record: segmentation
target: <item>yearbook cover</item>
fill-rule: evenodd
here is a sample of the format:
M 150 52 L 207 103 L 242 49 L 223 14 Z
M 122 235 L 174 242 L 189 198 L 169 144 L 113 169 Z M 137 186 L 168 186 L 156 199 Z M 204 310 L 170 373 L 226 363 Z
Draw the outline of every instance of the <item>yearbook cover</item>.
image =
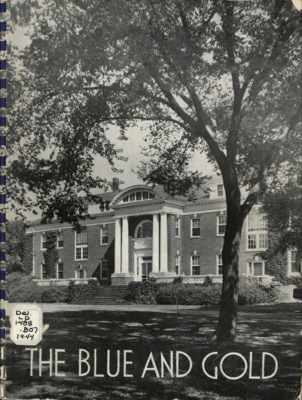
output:
M 14 0 L 7 9 L 9 69 L 8 205 L 7 238 L 5 343 L 1 336 L 1 378 L 5 388 L 1 397 L 10 399 L 191 400 L 301 400 L 301 307 L 302 291 L 301 268 L 302 185 L 301 168 L 301 1 L 297 0 L 63 0 Z

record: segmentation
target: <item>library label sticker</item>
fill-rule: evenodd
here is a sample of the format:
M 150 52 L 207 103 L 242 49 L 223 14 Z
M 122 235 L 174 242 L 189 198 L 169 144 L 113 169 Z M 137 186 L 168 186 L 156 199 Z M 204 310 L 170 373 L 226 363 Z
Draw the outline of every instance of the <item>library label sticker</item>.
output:
M 21 303 L 16 305 L 12 308 L 11 313 L 10 319 L 11 327 L 10 337 L 13 342 L 18 345 L 37 345 L 42 339 L 42 328 L 43 321 L 42 314 L 42 310 L 37 304 L 31 304 Z

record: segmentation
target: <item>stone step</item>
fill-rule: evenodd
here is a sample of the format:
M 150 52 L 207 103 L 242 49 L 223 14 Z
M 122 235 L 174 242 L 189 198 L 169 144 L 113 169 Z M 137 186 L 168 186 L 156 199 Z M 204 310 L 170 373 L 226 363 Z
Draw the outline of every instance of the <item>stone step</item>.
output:
M 113 305 L 130 304 L 130 303 L 123 299 L 116 299 L 105 298 L 101 299 L 79 299 L 72 304 L 79 304 L 86 305 L 93 304 L 98 305 L 96 304 L 103 305 Z
M 280 294 L 278 299 L 277 302 L 291 302 L 300 301 L 296 299 L 294 296 L 294 291 L 296 288 L 296 286 L 294 285 L 287 285 L 285 286 L 281 286 L 280 289 Z
M 73 304 L 118 304 L 127 303 L 125 299 L 128 293 L 128 288 L 124 286 L 99 286 L 101 287 L 90 289 L 80 297 L 75 300 Z

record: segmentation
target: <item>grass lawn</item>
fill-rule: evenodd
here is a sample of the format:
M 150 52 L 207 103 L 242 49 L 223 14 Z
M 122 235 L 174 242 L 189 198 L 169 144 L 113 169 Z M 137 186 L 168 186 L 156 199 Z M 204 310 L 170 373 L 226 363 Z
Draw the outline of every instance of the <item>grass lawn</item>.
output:
M 38 354 L 34 351 L 34 362 L 33 377 L 30 376 L 29 351 L 25 351 L 25 346 L 17 346 L 7 340 L 7 397 L 15 399 L 83 399 L 118 400 L 123 399 L 146 400 L 195 400 L 234 399 L 293 400 L 300 384 L 301 312 L 301 304 L 288 304 L 242 307 L 239 313 L 239 331 L 237 339 L 234 343 L 218 344 L 210 340 L 217 322 L 218 312 L 217 308 L 206 308 L 187 310 L 181 310 L 179 314 L 174 312 L 122 311 L 68 311 L 44 313 L 44 323 L 51 325 L 37 348 L 42 349 L 43 360 L 49 359 L 49 349 L 64 349 L 66 353 L 60 353 L 59 358 L 66 361 L 58 366 L 59 373 L 65 373 L 65 377 L 57 376 L 49 376 L 49 367 L 45 364 L 40 377 L 37 366 Z M 226 379 L 218 369 L 218 379 L 209 378 L 202 369 L 201 363 L 205 356 L 212 352 L 219 352 L 209 358 L 206 364 L 206 370 L 209 375 L 213 375 L 223 356 L 231 352 L 239 353 L 246 358 L 249 370 L 249 353 L 253 353 L 253 358 L 251 376 L 261 375 L 261 356 L 264 351 L 273 354 L 278 362 L 278 372 L 270 379 L 249 379 L 248 372 L 239 380 Z M 237 355 L 226 357 L 223 367 L 225 374 L 231 377 L 239 376 L 244 368 L 244 361 Z M 91 369 L 90 373 L 80 377 L 78 371 L 79 362 L 78 349 L 85 349 L 90 356 L 89 361 Z M 120 373 L 115 377 L 109 377 L 106 368 L 106 351 L 111 350 L 110 373 L 118 372 L 116 363 L 117 349 L 121 352 Z M 151 351 L 159 373 L 161 374 L 160 352 L 168 363 L 163 363 L 163 377 L 157 377 L 154 365 L 148 364 L 151 369 L 142 375 Z M 192 362 L 192 370 L 185 377 L 176 377 L 175 356 L 177 351 L 186 353 L 188 358 L 180 353 L 179 374 L 184 374 L 189 368 L 189 358 Z M 130 350 L 127 356 L 126 373 L 134 375 L 130 377 L 123 376 L 123 350 Z M 271 357 L 267 356 L 265 371 L 267 375 L 273 372 L 274 366 Z M 174 361 L 173 370 L 169 370 L 171 353 Z M 94 349 L 97 355 L 96 368 L 93 361 Z M 88 364 L 82 363 L 82 372 L 85 373 Z M 104 376 L 93 376 L 93 371 Z

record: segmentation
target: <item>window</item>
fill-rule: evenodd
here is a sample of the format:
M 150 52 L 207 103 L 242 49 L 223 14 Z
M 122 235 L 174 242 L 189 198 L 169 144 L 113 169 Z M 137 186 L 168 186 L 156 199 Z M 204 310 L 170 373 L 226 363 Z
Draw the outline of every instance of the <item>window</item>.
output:
M 218 184 L 217 187 L 217 196 L 219 197 L 223 197 L 224 195 L 224 188 L 223 184 Z
M 102 227 L 100 230 L 100 241 L 101 245 L 107 245 L 108 243 L 108 227 L 106 226 L 107 227 Z
M 181 218 L 177 217 L 175 219 L 175 237 L 180 237 L 180 219 Z
M 47 279 L 48 277 L 47 268 L 46 270 L 46 265 L 44 262 L 41 266 L 41 279 Z
M 255 249 L 257 248 L 256 243 L 256 234 L 251 234 L 253 235 L 248 235 L 248 249 Z
M 64 276 L 63 271 L 63 262 L 62 264 L 61 262 L 57 264 L 57 279 L 63 279 Z
M 153 225 L 151 221 L 146 221 L 142 222 L 137 231 L 137 233 L 136 237 L 139 238 L 149 238 L 153 237 Z
M 131 202 L 144 200 L 151 199 L 155 198 L 155 194 L 151 192 L 147 191 L 142 191 L 144 192 L 136 192 L 129 194 L 131 195 L 126 196 L 123 198 L 123 202 Z
M 64 247 L 63 232 L 59 232 L 57 236 L 57 248 L 62 248 Z
M 217 218 L 217 234 L 220 235 L 224 235 L 225 233 L 226 228 L 227 218 L 226 214 L 219 214 Z
M 256 213 L 251 213 L 248 217 L 248 225 L 247 246 L 248 250 L 266 250 L 268 246 L 267 225 L 266 218 L 264 214 Z
M 198 256 L 192 256 L 191 258 L 192 274 L 193 275 L 200 275 L 200 257 Z
M 41 249 L 43 250 L 47 249 L 47 241 L 46 234 L 43 233 L 41 236 Z
M 267 230 L 267 222 L 264 214 L 256 213 L 250 213 L 248 217 L 248 225 L 249 231 L 256 231 Z
M 178 254 L 176 254 L 175 259 L 175 271 L 176 275 L 179 275 L 180 273 L 180 255 Z
M 218 275 L 222 275 L 223 273 L 223 269 L 222 254 L 218 254 L 217 257 L 217 271 Z
M 99 205 L 99 209 L 102 213 L 103 212 L 106 210 L 106 203 L 102 201 L 101 201 Z
M 201 233 L 200 226 L 200 220 L 199 218 L 195 218 L 191 220 L 191 237 L 200 237 L 200 231 Z
M 297 250 L 291 250 L 289 253 L 290 269 L 290 273 L 300 273 L 302 269 L 301 267 L 302 263 L 301 255 L 300 257 L 299 254 Z
M 100 279 L 108 279 L 109 276 L 108 271 L 108 260 L 102 260 L 100 263 Z
M 87 229 L 85 229 L 80 232 L 76 232 L 76 247 L 75 258 L 76 260 L 80 260 L 87 259 L 88 257 L 88 242 Z

